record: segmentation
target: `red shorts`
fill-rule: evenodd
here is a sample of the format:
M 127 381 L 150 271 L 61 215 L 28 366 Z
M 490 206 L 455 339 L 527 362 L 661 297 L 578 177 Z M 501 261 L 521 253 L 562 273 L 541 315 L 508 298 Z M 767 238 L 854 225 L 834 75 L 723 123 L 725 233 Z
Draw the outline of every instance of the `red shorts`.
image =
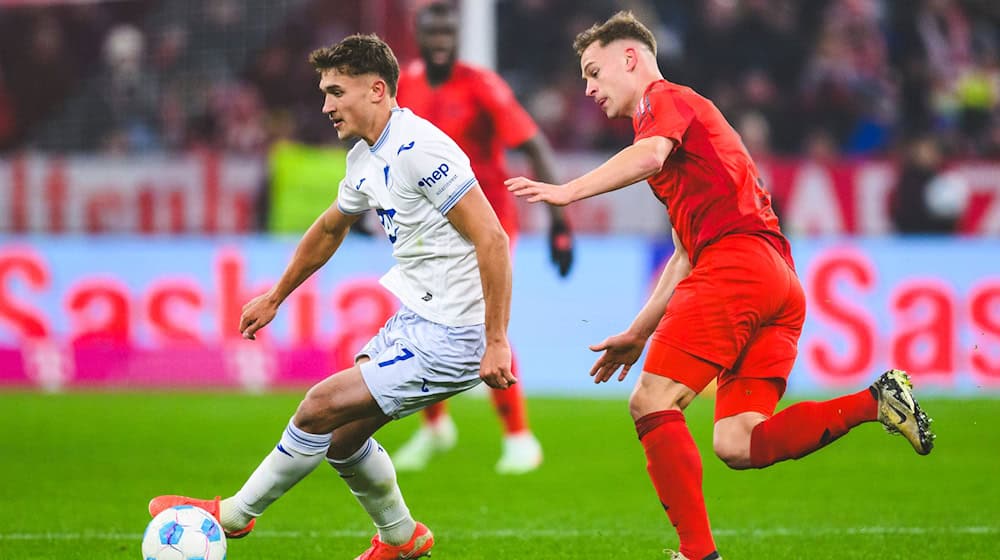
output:
M 653 336 L 643 369 L 650 373 L 667 377 L 699 392 L 717 376 L 716 419 L 747 411 L 771 415 L 782 394 L 797 354 L 797 345 L 805 316 L 805 296 L 795 272 L 766 240 L 752 235 L 730 235 L 704 249 L 692 273 L 679 283 Z

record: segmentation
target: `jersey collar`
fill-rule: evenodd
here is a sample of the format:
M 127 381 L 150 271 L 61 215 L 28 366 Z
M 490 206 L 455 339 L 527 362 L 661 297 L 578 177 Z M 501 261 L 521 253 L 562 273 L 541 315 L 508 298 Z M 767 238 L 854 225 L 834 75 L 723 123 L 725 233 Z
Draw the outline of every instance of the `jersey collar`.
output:
M 384 145 L 386 140 L 388 137 L 392 123 L 396 116 L 401 113 L 402 109 L 398 107 L 391 109 L 390 119 L 387 122 L 385 127 L 374 145 L 369 148 L 371 153 L 376 153 Z

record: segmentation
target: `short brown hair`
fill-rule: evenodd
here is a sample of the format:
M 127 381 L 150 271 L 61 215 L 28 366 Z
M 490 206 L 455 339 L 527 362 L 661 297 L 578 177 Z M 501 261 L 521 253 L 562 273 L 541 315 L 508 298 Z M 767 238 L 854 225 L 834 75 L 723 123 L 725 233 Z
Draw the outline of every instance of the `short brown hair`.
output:
M 602 24 L 595 24 L 588 29 L 578 34 L 574 42 L 573 47 L 579 56 L 592 44 L 597 41 L 602 47 L 616 40 L 623 39 L 635 39 L 647 46 L 655 56 L 657 50 L 655 37 L 649 29 L 637 19 L 631 11 L 619 11 Z
M 326 70 L 333 69 L 351 76 L 370 74 L 378 75 L 387 83 L 390 95 L 395 98 L 400 73 L 399 64 L 391 48 L 375 34 L 366 35 L 356 34 L 347 37 L 331 47 L 326 47 L 315 50 L 309 55 L 309 61 L 316 70 L 321 73 Z

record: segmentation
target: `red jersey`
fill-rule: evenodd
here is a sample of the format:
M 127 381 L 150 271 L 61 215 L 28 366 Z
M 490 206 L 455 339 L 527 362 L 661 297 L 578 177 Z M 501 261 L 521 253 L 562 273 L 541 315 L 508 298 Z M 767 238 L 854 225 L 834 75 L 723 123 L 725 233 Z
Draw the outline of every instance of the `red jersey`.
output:
M 780 230 L 777 217 L 772 209 L 769 194 L 763 186 L 757 169 L 740 138 L 715 105 L 689 88 L 660 79 L 648 86 L 633 117 L 635 140 L 655 136 L 662 136 L 675 141 L 675 149 L 659 172 L 647 180 L 658 199 L 666 205 L 671 223 L 694 264 L 702 250 L 725 235 L 734 234 L 758 235 L 768 241 L 790 265 L 794 267 L 789 243 Z
M 531 139 L 538 131 L 537 125 L 517 101 L 509 86 L 494 72 L 459 62 L 455 63 L 448 79 L 434 88 L 428 83 L 424 61 L 416 60 L 403 69 L 399 81 L 397 99 L 399 104 L 431 122 L 452 138 L 470 158 L 472 168 L 484 192 L 507 231 L 517 231 L 516 206 L 513 197 L 502 182 L 509 177 L 505 163 L 505 148 L 516 147 Z

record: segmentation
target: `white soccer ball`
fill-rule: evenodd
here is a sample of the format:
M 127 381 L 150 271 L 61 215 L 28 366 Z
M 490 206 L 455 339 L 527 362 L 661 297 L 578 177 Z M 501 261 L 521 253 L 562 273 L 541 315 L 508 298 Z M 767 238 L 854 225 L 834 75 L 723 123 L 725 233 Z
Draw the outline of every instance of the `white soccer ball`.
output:
M 223 530 L 217 521 L 205 510 L 192 506 L 182 505 L 165 510 L 152 519 L 145 530 L 142 543 L 142 560 L 225 560 L 227 545 Z

